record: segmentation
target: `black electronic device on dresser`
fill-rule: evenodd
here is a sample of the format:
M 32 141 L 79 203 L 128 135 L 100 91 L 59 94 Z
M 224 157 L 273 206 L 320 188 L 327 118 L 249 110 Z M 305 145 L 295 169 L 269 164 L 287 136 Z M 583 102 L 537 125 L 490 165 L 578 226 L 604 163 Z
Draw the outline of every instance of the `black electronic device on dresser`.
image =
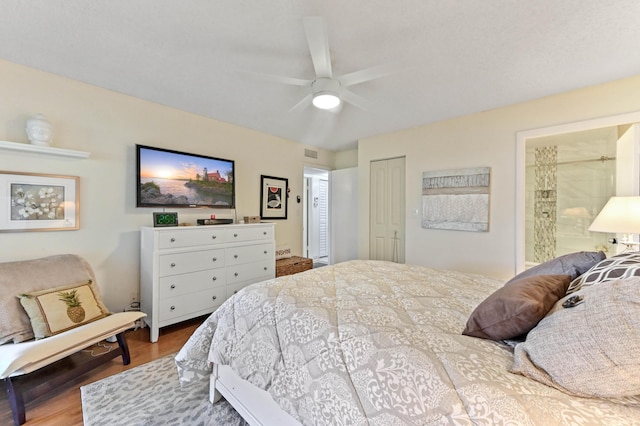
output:
M 218 219 L 197 219 L 197 224 L 200 225 L 216 225 L 233 224 L 233 219 L 227 219 L 222 218 Z

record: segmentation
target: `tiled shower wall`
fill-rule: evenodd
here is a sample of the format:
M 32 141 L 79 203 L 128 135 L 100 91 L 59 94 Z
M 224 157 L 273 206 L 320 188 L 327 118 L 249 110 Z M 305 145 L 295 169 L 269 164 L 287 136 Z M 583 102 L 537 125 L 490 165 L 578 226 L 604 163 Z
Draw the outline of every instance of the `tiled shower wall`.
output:
M 556 257 L 557 193 L 557 161 L 558 147 L 555 146 L 535 148 L 534 154 L 535 162 L 534 219 L 534 263 L 540 263 Z

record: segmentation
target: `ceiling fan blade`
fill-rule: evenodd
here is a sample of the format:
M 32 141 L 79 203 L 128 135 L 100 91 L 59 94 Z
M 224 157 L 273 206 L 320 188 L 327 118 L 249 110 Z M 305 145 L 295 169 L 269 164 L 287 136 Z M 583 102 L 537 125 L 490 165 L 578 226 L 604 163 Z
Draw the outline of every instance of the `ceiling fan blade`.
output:
M 332 73 L 328 37 L 326 23 L 322 17 L 316 16 L 304 17 L 303 20 L 309 48 L 316 75 L 318 77 L 332 77 Z
M 341 92 L 340 96 L 342 100 L 363 110 L 366 111 L 368 102 L 360 96 L 348 90 L 344 89 Z
M 311 105 L 312 98 L 312 94 L 310 93 L 309 93 L 290 109 L 289 112 L 292 112 L 299 111 Z
M 364 69 L 343 75 L 338 78 L 343 87 L 347 87 L 361 83 L 394 74 L 400 71 L 401 67 L 399 65 L 390 63 L 376 66 Z
M 305 87 L 311 85 L 312 81 L 313 80 L 309 80 L 292 77 L 268 74 L 249 71 L 241 71 L 244 73 L 252 77 L 266 81 L 268 81 L 290 85 L 301 86 Z

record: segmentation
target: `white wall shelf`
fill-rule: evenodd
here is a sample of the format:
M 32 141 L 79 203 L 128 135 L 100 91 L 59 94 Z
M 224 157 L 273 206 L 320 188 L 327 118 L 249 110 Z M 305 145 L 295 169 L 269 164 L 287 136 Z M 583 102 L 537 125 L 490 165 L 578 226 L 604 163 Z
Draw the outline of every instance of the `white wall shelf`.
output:
M 28 152 L 50 155 L 69 157 L 83 159 L 89 158 L 90 152 L 65 149 L 46 146 L 41 146 L 24 143 L 20 143 L 5 141 L 0 141 L 0 149 L 4 150 L 8 150 Z

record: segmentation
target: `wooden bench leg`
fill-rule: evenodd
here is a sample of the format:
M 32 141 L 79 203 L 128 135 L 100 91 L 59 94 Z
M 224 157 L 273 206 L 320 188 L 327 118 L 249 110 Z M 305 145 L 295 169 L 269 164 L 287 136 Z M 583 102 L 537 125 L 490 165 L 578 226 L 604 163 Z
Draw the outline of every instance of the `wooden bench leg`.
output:
M 130 363 L 130 354 L 127 342 L 125 336 L 124 332 L 123 332 L 116 334 L 117 341 L 120 348 L 122 352 L 122 355 L 123 365 L 129 365 Z
M 26 421 L 25 407 L 23 395 L 21 390 L 18 384 L 14 383 L 10 377 L 4 379 L 6 383 L 8 397 L 12 412 L 14 423 L 15 426 L 23 425 Z
M 95 368 L 99 365 L 117 357 L 121 354 L 122 360 L 124 365 L 129 365 L 131 360 L 128 346 L 125 336 L 125 331 L 115 335 L 118 343 L 118 348 L 78 365 L 72 370 L 62 372 L 47 380 L 32 387 L 25 387 L 24 391 L 19 379 L 26 376 L 17 376 L 14 378 L 9 377 L 5 379 L 8 398 L 12 411 L 15 426 L 23 425 L 26 421 L 25 408 L 25 401 L 31 401 L 77 377 Z M 38 374 L 34 372 L 32 374 Z

